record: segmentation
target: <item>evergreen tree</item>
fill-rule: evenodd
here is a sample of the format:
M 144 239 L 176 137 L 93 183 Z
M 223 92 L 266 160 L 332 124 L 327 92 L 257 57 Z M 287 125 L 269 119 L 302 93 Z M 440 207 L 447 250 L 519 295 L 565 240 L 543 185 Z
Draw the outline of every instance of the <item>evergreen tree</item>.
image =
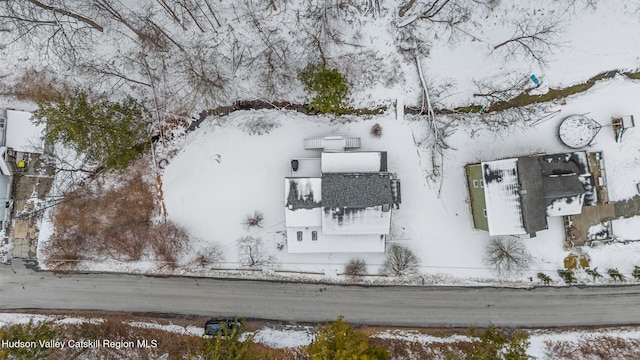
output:
M 390 358 L 389 354 L 386 350 L 372 346 L 368 342 L 368 337 L 364 334 L 353 331 L 350 325 L 341 316 L 334 322 L 323 325 L 319 325 L 319 330 L 313 343 L 309 345 L 307 351 L 313 360 L 386 360 Z
M 221 323 L 221 330 L 213 337 L 209 339 L 205 339 L 202 348 L 195 354 L 191 354 L 190 358 L 194 359 L 211 360 L 251 360 L 260 358 L 260 354 L 256 353 L 251 353 L 249 350 L 253 342 L 254 335 L 252 334 L 242 340 L 242 335 L 246 330 L 243 320 L 240 327 L 235 327 L 229 328 L 226 323 Z M 239 322 L 235 318 L 234 322 Z
M 491 325 L 490 327 L 480 334 L 476 334 L 475 328 L 470 330 L 469 335 L 477 339 L 472 343 L 472 348 L 470 352 L 466 353 L 463 359 L 468 360 L 527 360 L 531 358 L 525 353 L 529 345 L 529 335 L 523 331 L 516 331 L 510 338 L 506 336 L 502 330 Z
M 51 348 L 41 347 L 39 341 L 48 341 L 57 339 L 61 333 L 56 327 L 52 326 L 46 322 L 42 322 L 37 324 L 30 321 L 26 324 L 16 324 L 0 328 L 0 339 L 8 341 L 12 343 L 16 341 L 21 341 L 25 343 L 36 342 L 36 347 L 27 346 L 5 347 L 0 347 L 0 359 L 33 359 L 46 358 L 54 350 Z
M 45 101 L 38 103 L 38 109 L 33 113 L 37 123 L 46 123 L 47 127 L 46 140 L 51 143 L 58 140 L 67 146 L 71 147 L 77 152 L 84 155 L 87 161 L 104 168 L 121 170 L 127 167 L 132 160 L 145 150 L 149 141 L 148 136 L 149 124 L 144 107 L 133 98 L 128 98 L 122 102 L 112 102 L 104 100 L 91 100 L 85 92 L 77 91 L 74 95 L 67 98 L 59 97 L 51 101 Z
M 309 64 L 307 67 L 298 73 L 299 80 L 304 84 L 305 88 L 313 97 L 309 105 L 314 110 L 323 113 L 339 114 L 344 113 L 344 109 L 346 97 L 349 91 L 349 84 L 342 74 L 336 69 L 328 69 L 325 64 Z

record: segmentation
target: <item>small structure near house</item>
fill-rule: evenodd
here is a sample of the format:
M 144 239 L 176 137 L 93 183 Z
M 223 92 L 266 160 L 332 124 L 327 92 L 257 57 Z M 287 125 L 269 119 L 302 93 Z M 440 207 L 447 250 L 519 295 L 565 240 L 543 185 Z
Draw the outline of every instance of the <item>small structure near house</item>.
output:
M 322 149 L 321 158 L 300 158 L 291 160 L 290 176 L 285 179 L 285 222 L 287 230 L 287 247 L 289 253 L 371 252 L 385 252 L 386 236 L 390 233 L 391 211 L 400 207 L 400 182 L 387 168 L 387 153 L 383 151 L 366 151 L 358 152 L 345 150 L 359 144 L 359 138 L 349 138 L 352 146 L 344 146 L 340 152 L 334 140 L 346 145 L 345 137 L 325 137 L 305 140 L 305 148 Z M 328 139 L 328 144 L 316 139 Z
M 589 118 L 584 115 L 571 115 L 563 119 L 559 127 L 558 132 L 560 140 L 569 147 L 578 149 L 589 146 L 602 127 L 601 125 L 594 120 Z
M 7 109 L 0 109 L 0 205 L 0 229 L 4 230 L 8 239 L 13 241 L 13 257 L 22 258 L 32 258 L 36 256 L 37 237 L 36 217 L 16 219 L 12 225 L 11 211 L 33 211 L 34 204 L 31 200 L 35 193 L 39 199 L 43 200 L 51 187 L 53 179 L 53 169 L 49 169 L 41 160 L 43 154 L 51 149 L 44 144 L 45 124 L 36 125 L 32 121 L 32 116 L 30 112 Z
M 595 190 L 593 177 L 589 172 L 588 161 L 586 151 L 548 155 L 527 156 L 470 164 L 466 166 L 467 177 L 475 228 L 488 231 L 490 235 L 524 235 L 535 236 L 536 232 L 547 229 L 547 216 L 563 216 L 581 213 L 583 205 L 593 205 L 597 203 L 597 194 Z
M 612 118 L 612 124 L 613 128 L 616 142 L 622 142 L 622 137 L 626 130 L 635 127 L 635 123 L 633 115 L 626 115 L 628 116 L 623 116 L 619 118 Z

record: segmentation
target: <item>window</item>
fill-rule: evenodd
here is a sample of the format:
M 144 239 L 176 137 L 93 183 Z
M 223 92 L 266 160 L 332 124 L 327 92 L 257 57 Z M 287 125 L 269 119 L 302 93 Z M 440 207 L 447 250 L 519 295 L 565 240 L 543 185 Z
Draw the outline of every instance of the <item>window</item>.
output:
M 484 183 L 482 179 L 480 181 L 480 187 L 483 188 L 484 187 Z
M 473 186 L 474 188 L 478 188 L 479 186 L 478 180 L 476 179 L 474 179 L 473 182 Z
M 487 208 L 483 209 L 483 214 L 486 219 L 487 215 L 486 209 Z
M 317 241 L 317 231 L 312 231 L 312 241 Z
M 303 239 L 303 235 L 302 231 L 297 231 L 297 241 L 302 241 Z

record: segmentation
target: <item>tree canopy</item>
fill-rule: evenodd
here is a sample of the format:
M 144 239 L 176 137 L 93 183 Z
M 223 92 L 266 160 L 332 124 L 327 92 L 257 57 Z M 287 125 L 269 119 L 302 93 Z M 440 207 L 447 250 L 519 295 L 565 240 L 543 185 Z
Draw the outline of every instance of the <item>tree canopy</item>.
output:
M 311 356 L 313 360 L 386 360 L 390 358 L 389 353 L 384 349 L 378 348 L 373 346 L 368 343 L 368 337 L 364 334 L 353 331 L 350 325 L 342 319 L 344 317 L 339 317 L 336 321 L 319 326 L 319 330 L 313 343 L 309 345 L 308 352 Z
M 43 101 L 38 103 L 38 108 L 34 113 L 35 122 L 47 124 L 46 140 L 51 143 L 59 141 L 85 156 L 86 160 L 94 165 L 110 169 L 121 170 L 127 167 L 132 160 L 145 150 L 149 141 L 149 120 L 145 108 L 137 101 L 130 97 L 121 102 L 113 102 L 105 100 L 92 100 L 84 91 L 76 91 L 74 95 L 67 97 L 59 97 L 50 101 Z
M 311 64 L 298 73 L 298 78 L 304 85 L 307 91 L 314 96 L 309 105 L 314 110 L 325 113 L 341 114 L 344 110 L 346 97 L 349 91 L 349 83 L 337 69 L 332 69 L 328 68 L 323 64 Z

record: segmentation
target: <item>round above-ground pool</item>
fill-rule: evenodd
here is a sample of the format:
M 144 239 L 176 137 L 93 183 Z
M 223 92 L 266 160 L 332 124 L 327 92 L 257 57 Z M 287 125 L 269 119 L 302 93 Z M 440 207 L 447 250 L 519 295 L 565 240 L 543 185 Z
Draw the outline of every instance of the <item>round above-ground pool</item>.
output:
M 564 144 L 572 148 L 582 148 L 589 145 L 598 132 L 600 125 L 596 122 L 583 115 L 571 115 L 563 119 L 563 120 L 558 129 L 560 139 Z

